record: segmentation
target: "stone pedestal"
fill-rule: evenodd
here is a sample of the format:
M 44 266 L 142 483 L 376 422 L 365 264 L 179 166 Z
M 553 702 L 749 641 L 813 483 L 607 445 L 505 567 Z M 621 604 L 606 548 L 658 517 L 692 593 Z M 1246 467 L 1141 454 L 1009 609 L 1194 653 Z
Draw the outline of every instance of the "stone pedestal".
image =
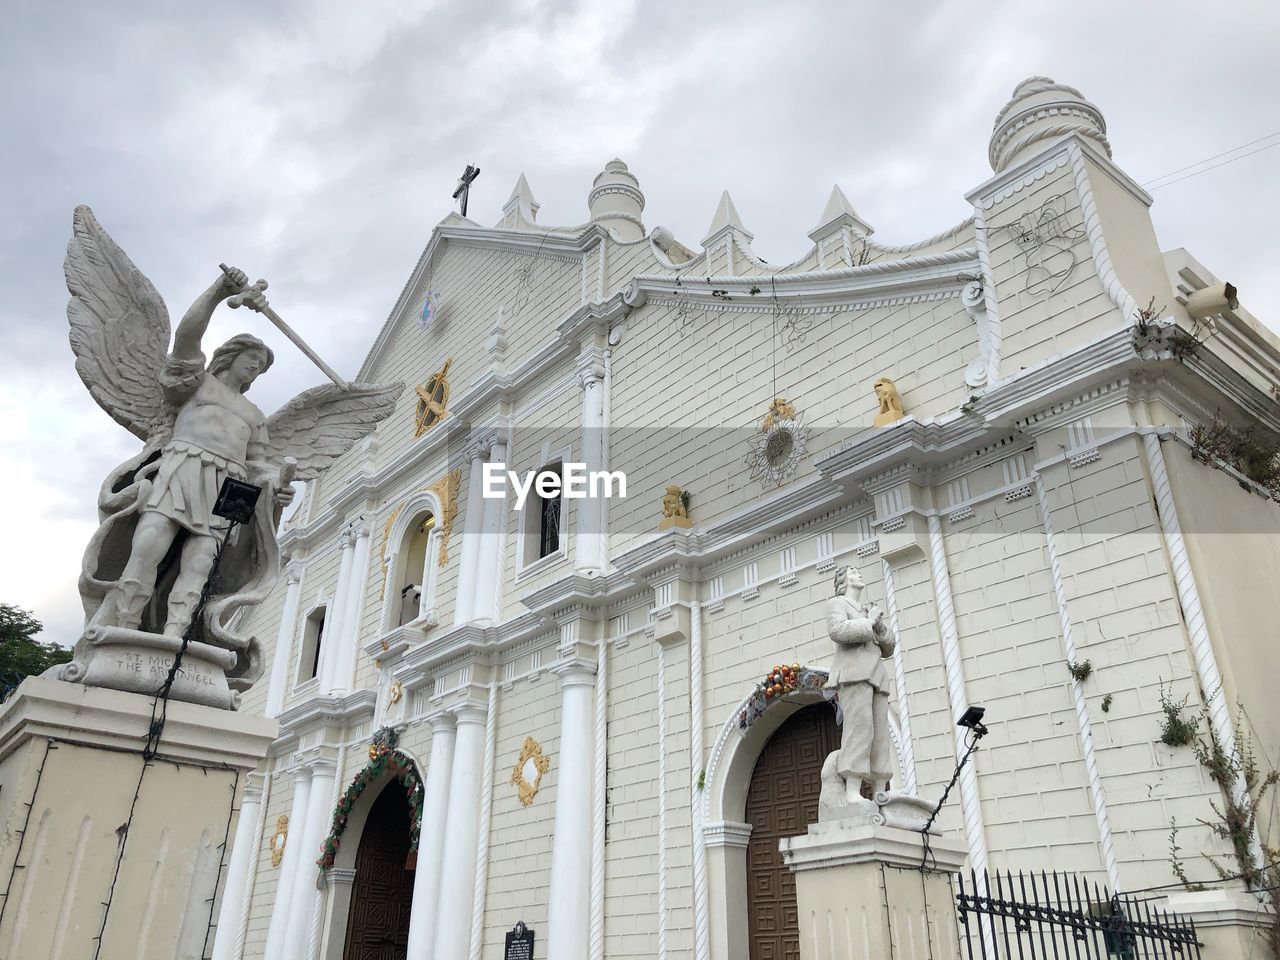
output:
M 1270 957 L 1269 933 L 1276 916 L 1267 902 L 1241 890 L 1215 890 L 1181 891 L 1169 895 L 1165 901 L 1154 905 L 1194 922 L 1196 933 L 1202 945 L 1200 956 L 1214 960 L 1241 960 Z
M 127 957 L 147 960 L 199 958 L 208 955 L 221 860 L 235 829 L 233 813 L 245 773 L 258 765 L 276 734 L 276 722 L 211 707 L 171 701 L 157 757 L 145 766 L 141 751 L 147 739 L 153 704 L 152 697 L 33 676 L 27 679 L 0 709 L 0 883 L 8 886 L 0 907 L 0 957 Z
M 802 960 L 862 960 L 882 957 L 897 960 L 960 960 L 959 945 L 955 919 L 953 878 L 960 870 L 966 855 L 963 845 L 932 835 L 927 870 L 920 869 L 925 852 L 920 832 L 885 824 L 883 815 L 870 815 L 811 825 L 806 835 L 781 839 L 780 848 L 785 862 L 795 875 Z

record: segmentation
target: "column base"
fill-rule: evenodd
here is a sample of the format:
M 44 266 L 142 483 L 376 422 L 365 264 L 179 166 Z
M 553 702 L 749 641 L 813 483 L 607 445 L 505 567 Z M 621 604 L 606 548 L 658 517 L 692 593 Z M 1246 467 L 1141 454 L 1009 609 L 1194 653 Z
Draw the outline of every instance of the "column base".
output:
M 171 701 L 157 758 L 144 768 L 141 751 L 147 739 L 153 702 L 152 697 L 32 676 L 0 708 L 0 824 L 8 841 L 0 852 L 0 878 L 12 878 L 0 921 L 0 957 L 93 956 L 101 934 L 101 956 L 131 956 L 140 960 L 207 955 L 223 847 L 234 833 L 233 813 L 243 774 L 257 766 L 275 737 L 276 722 L 211 707 Z
M 893 957 L 897 960 L 959 960 L 959 944 L 955 918 L 953 876 L 959 872 L 967 854 L 961 844 L 931 835 L 926 870 L 920 868 L 927 855 L 919 832 L 874 822 L 873 815 L 811 825 L 807 834 L 779 841 L 783 859 L 795 875 L 802 960 L 864 960 L 868 957 Z

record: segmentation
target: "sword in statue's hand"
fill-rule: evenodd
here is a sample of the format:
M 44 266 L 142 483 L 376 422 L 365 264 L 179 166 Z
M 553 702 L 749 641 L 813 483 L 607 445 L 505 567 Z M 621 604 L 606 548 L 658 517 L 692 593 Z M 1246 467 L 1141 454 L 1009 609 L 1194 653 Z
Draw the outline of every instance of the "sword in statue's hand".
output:
M 233 309 L 245 306 L 263 314 L 278 328 L 338 386 L 344 390 L 349 389 L 349 384 L 334 371 L 266 302 L 264 298 L 246 295 L 251 292 L 260 293 L 268 287 L 267 281 L 260 279 L 248 290 L 227 299 L 228 305 Z M 224 273 L 230 274 L 230 268 L 225 264 L 219 264 Z

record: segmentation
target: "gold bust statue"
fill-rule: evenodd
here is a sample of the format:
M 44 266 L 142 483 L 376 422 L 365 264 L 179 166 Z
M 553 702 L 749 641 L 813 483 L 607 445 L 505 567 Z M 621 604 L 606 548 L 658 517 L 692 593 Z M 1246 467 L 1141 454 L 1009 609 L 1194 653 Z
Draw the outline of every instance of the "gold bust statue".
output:
M 679 485 L 672 484 L 667 486 L 662 502 L 663 517 L 659 524 L 658 530 L 663 530 L 673 527 L 688 528 L 692 527 L 692 522 L 688 517 L 688 512 L 684 504 L 684 496 Z
M 872 386 L 879 403 L 879 410 L 873 421 L 873 425 L 877 427 L 885 425 L 901 419 L 905 416 L 901 398 L 893 380 L 887 377 L 879 377 Z

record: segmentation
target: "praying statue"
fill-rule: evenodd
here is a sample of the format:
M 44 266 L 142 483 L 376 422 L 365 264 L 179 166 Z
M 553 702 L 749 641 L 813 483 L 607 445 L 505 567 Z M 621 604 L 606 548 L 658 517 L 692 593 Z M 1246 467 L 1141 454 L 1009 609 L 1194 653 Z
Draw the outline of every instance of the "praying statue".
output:
M 392 412 L 401 384 L 345 384 L 311 388 L 267 418 L 244 394 L 275 359 L 269 347 L 254 335 L 240 334 L 213 350 L 207 362 L 201 344 L 215 309 L 226 300 L 266 314 L 283 327 L 264 299 L 265 281 L 250 286 L 244 271 L 226 266 L 184 314 L 169 347 L 170 320 L 159 293 L 96 221 L 88 207 L 77 207 L 65 262 L 71 342 L 79 375 L 104 411 L 145 443 L 142 450 L 110 473 L 99 493 L 100 525 L 86 548 L 79 585 L 87 622 L 73 661 L 60 669 L 61 679 L 146 692 L 157 686 L 156 673 L 165 673 L 185 637 L 191 650 L 174 696 L 231 708 L 262 673 L 260 641 L 239 631 L 237 613 L 266 599 L 279 571 L 276 533 L 282 509 L 293 499 L 292 480 L 312 480 Z M 260 488 L 252 520 L 238 528 L 214 515 L 215 500 L 228 477 Z
M 835 755 L 835 771 L 844 781 L 846 803 L 861 799 L 871 800 L 878 790 L 887 790 L 892 775 L 891 742 L 888 712 L 889 682 L 883 659 L 893 656 L 896 641 L 884 619 L 884 613 L 874 604 L 864 603 L 865 584 L 857 567 L 849 566 L 837 571 L 835 578 L 835 597 L 828 602 L 826 620 L 828 633 L 836 648 L 826 687 L 837 691 L 843 720 L 840 750 Z

